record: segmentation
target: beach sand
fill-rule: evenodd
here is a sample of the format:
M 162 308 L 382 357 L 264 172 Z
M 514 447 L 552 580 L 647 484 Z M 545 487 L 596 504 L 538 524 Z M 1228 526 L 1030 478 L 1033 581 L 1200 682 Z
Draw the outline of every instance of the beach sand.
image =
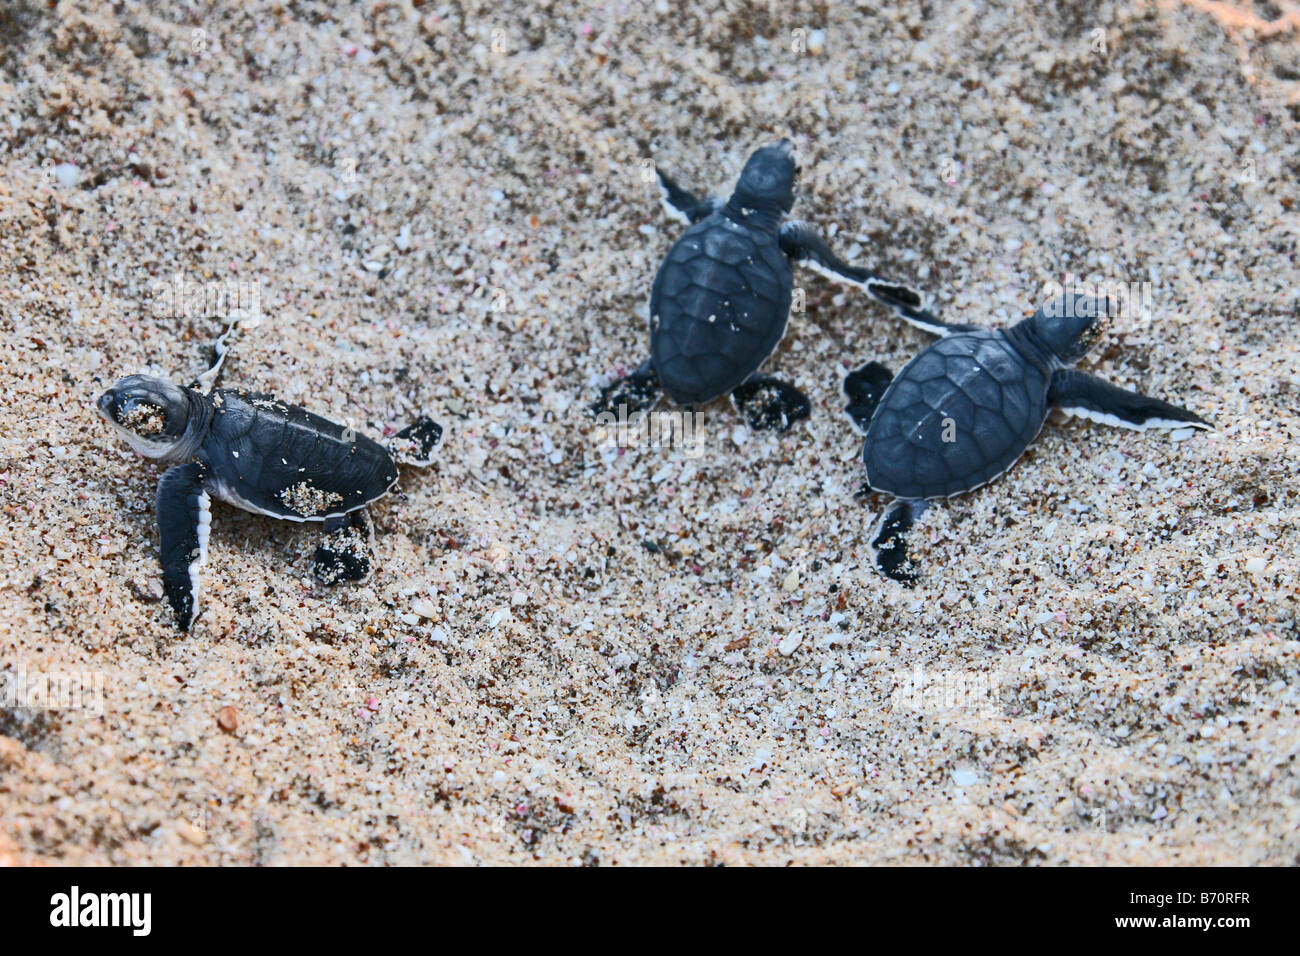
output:
M 0 15 L 0 679 L 0 862 L 96 864 L 1290 864 L 1300 860 L 1300 638 L 1297 634 L 1300 160 L 1300 29 L 1259 28 L 1288 5 L 1152 2 L 585 4 L 222 4 L 200 19 L 169 20 L 143 6 L 26 2 Z M 646 356 L 646 301 L 657 264 L 682 228 L 659 209 L 653 163 L 701 193 L 727 192 L 750 150 L 788 134 L 804 169 L 797 210 L 845 257 L 928 290 L 947 320 L 1004 326 L 1029 313 L 1067 275 L 1139 289 L 1144 308 L 1126 313 L 1080 367 L 1193 409 L 1216 428 L 1178 440 L 1052 416 L 1028 454 L 996 483 L 931 509 L 912 537 L 924 577 L 909 591 L 875 572 L 867 545 L 886 496 L 859 497 L 861 441 L 841 414 L 844 371 L 873 358 L 896 370 L 931 341 L 855 291 L 798 270 L 803 307 L 767 367 L 809 392 L 813 416 L 781 436 L 749 432 L 727 402 L 702 407 L 699 447 L 614 447 L 584 410 L 602 385 Z M 366 585 L 326 588 L 312 581 L 313 530 L 216 505 L 199 619 L 182 635 L 161 593 L 153 497 L 160 469 L 129 450 L 94 413 L 93 398 L 120 376 L 143 371 L 187 383 L 205 367 L 235 298 L 261 314 L 237 329 L 221 383 L 265 391 L 378 436 L 427 413 L 447 428 L 437 461 L 373 507 L 377 572 Z

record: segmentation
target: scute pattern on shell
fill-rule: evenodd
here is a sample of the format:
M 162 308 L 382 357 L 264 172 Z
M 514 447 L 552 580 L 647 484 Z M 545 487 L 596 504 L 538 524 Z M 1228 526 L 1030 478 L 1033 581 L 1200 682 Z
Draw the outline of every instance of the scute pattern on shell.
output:
M 221 487 L 261 512 L 294 520 L 313 519 L 354 510 L 384 495 L 398 479 L 397 466 L 389 452 L 374 441 L 345 426 L 268 396 L 223 388 L 214 393 L 215 414 L 204 452 Z M 297 498 L 295 489 L 311 488 L 311 503 Z
M 719 212 L 689 228 L 670 250 L 656 277 L 650 301 L 652 361 L 663 388 L 677 404 L 700 404 L 731 391 L 758 369 L 780 342 L 790 313 L 793 266 L 780 248 L 776 235 L 740 224 Z
M 1001 331 L 983 330 L 955 334 L 932 345 L 904 367 L 885 393 L 867 431 L 863 456 L 869 487 L 903 498 L 939 498 L 973 490 L 997 477 L 1015 462 L 1038 433 L 1047 414 L 1048 373 L 1025 359 Z

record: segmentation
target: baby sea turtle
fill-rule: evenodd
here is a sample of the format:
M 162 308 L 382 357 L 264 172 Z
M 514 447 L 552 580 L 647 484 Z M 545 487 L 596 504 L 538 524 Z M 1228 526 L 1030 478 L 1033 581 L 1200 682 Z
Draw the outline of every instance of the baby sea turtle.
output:
M 1034 440 L 1052 407 L 1105 424 L 1140 430 L 1212 427 L 1185 408 L 1117 387 L 1097 377 L 1069 368 L 1088 351 L 1115 312 L 1114 302 L 1069 293 L 1048 302 L 1030 317 L 1005 330 L 948 325 L 936 331 L 944 337 L 914 357 L 896 377 L 875 361 L 849 374 L 844 381 L 847 414 L 866 440 L 863 455 L 869 489 L 894 495 L 898 500 L 884 516 L 872 543 L 878 568 L 888 576 L 908 584 L 915 579 L 906 555 L 904 536 L 930 500 L 958 495 L 978 488 L 1003 474 Z
M 323 523 L 323 538 L 315 554 L 315 574 L 325 583 L 365 579 L 370 573 L 370 532 L 363 508 L 392 490 L 398 478 L 398 463 L 426 466 L 443 430 L 438 424 L 423 418 L 395 435 L 387 448 L 351 429 L 267 395 L 236 389 L 217 389 L 208 394 L 154 377 L 134 375 L 122 379 L 97 399 L 98 411 L 138 454 L 173 465 L 160 480 L 156 496 L 164 590 L 182 630 L 188 630 L 197 607 L 200 570 L 206 558 L 210 524 L 209 498 L 213 497 L 248 511 L 290 521 Z
M 698 198 L 658 171 L 665 209 L 690 226 L 667 253 L 654 282 L 649 303 L 651 356 L 631 374 L 607 386 L 590 409 L 598 416 L 626 406 L 629 413 L 650 409 L 664 390 L 679 405 L 694 406 L 728 393 L 753 427 L 785 429 L 809 413 L 810 402 L 796 387 L 757 371 L 779 344 L 785 332 L 792 304 L 793 262 L 804 263 L 833 279 L 859 287 L 906 319 L 928 329 L 939 324 L 922 306 L 921 296 L 910 288 L 839 260 L 812 227 L 784 219 L 794 205 L 797 170 L 792 143 L 787 138 L 752 153 L 729 200 Z

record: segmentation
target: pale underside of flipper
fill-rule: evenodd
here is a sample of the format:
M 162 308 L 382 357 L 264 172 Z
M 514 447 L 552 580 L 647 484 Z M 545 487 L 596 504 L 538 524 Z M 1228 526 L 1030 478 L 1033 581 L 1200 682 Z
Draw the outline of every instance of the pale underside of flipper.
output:
M 1078 416 L 1098 423 L 1135 430 L 1163 429 L 1168 430 L 1185 428 L 1212 429 L 1211 425 L 1199 416 L 1186 409 L 1143 394 L 1122 388 L 1095 376 L 1073 369 L 1062 369 L 1053 374 L 1048 396 L 1049 404 L 1070 415 Z

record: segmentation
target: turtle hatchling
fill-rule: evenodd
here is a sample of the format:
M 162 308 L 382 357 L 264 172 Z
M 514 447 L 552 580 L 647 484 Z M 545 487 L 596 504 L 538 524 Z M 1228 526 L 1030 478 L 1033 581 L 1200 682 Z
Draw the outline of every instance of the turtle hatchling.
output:
M 181 629 L 188 630 L 197 609 L 201 569 L 207 555 L 212 497 L 248 511 L 295 522 L 321 522 L 324 534 L 315 554 L 315 573 L 325 583 L 365 579 L 371 571 L 370 530 L 364 508 L 393 489 L 398 479 L 398 463 L 427 466 L 443 429 L 425 418 L 397 433 L 386 447 L 342 425 L 265 395 L 238 389 L 217 389 L 207 394 L 154 377 L 134 375 L 122 379 L 97 399 L 98 411 L 138 454 L 172 465 L 159 482 L 156 496 L 164 590 Z
M 591 409 L 596 416 L 614 413 L 623 405 L 629 413 L 651 409 L 663 391 L 678 405 L 695 406 L 729 393 L 752 427 L 784 430 L 809 413 L 810 402 L 796 387 L 758 371 L 783 338 L 791 310 L 794 262 L 803 263 L 831 278 L 860 288 L 907 320 L 929 329 L 939 325 L 914 290 L 838 259 L 815 230 L 805 224 L 785 219 L 794 204 L 797 173 L 793 144 L 786 138 L 751 154 L 729 199 L 699 199 L 662 172 L 657 172 L 666 210 L 690 226 L 670 249 L 654 280 L 649 303 L 651 354 L 635 371 L 605 387 Z
M 1211 428 L 1206 421 L 1184 408 L 1122 388 L 1072 368 L 1098 338 L 1116 311 L 1113 301 L 1069 293 L 1049 301 L 1028 318 L 1005 330 L 946 325 L 934 330 L 943 337 L 911 360 L 896 377 L 875 361 L 849 374 L 844 381 L 847 415 L 865 438 L 863 455 L 867 488 L 898 498 L 882 518 L 872 543 L 877 567 L 886 575 L 907 584 L 916 578 L 906 554 L 905 535 L 930 501 L 976 490 L 1004 473 L 1031 444 L 1052 408 L 1110 425 L 1136 429 Z

